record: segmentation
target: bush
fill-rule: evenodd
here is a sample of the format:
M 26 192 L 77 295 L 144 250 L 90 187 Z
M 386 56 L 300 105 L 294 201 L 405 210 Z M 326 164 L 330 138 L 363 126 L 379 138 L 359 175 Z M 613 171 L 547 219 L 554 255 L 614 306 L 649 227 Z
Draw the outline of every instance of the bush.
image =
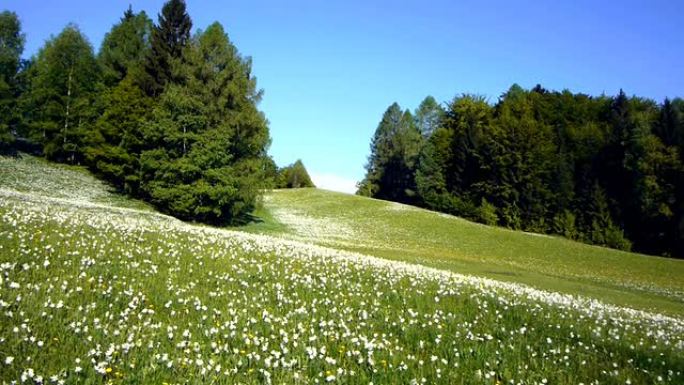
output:
M 569 239 L 576 240 L 580 239 L 579 233 L 576 226 L 576 217 L 573 213 L 568 210 L 563 210 L 563 211 L 555 215 L 553 221 L 553 232 L 557 234 L 561 235 Z
M 591 240 L 593 244 L 606 246 L 612 248 L 627 251 L 631 250 L 632 242 L 625 238 L 623 230 L 614 224 L 602 225 L 596 219 L 592 223 Z
M 490 225 L 494 225 L 498 224 L 499 218 L 497 214 L 497 209 L 494 205 L 490 203 L 484 198 L 482 198 L 480 205 L 478 209 L 478 216 L 477 221 L 484 224 Z

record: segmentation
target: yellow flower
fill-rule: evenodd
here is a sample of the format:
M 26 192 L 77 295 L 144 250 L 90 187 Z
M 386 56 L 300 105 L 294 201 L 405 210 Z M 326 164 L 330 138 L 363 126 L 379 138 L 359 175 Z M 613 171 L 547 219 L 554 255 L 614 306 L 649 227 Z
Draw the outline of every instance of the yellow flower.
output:
M 107 367 L 105 370 L 105 371 L 107 374 L 111 373 L 113 369 L 111 367 Z

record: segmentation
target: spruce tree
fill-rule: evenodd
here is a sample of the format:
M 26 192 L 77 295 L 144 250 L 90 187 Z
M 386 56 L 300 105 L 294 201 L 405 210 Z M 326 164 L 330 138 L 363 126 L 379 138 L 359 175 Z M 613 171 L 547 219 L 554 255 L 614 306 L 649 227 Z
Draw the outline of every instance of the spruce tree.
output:
M 415 173 L 418 163 L 418 157 L 423 144 L 423 140 L 412 115 L 408 110 L 403 112 L 397 103 L 393 103 L 386 111 L 376 131 L 371 144 L 371 153 L 366 168 L 367 172 L 365 178 L 360 184 L 358 194 L 367 194 L 376 198 L 409 203 L 416 202 L 418 198 L 416 190 Z
M 265 184 L 266 149 L 270 141 L 265 116 L 256 108 L 262 94 L 256 87 L 256 81 L 251 74 L 251 61 L 242 57 L 229 40 L 220 24 L 215 23 L 194 39 L 195 43 L 186 50 L 183 62 L 174 67 L 174 75 L 186 79 L 182 84 L 168 83 L 144 128 L 147 150 L 143 151 L 140 158 L 144 193 L 161 210 L 184 219 L 215 223 L 241 222 L 254 207 L 258 195 Z
M 279 188 L 300 188 L 315 187 L 302 161 L 298 159 L 297 161 L 281 170 L 279 178 L 280 182 Z
M 121 19 L 105 36 L 98 55 L 98 60 L 102 67 L 103 82 L 108 87 L 113 87 L 125 78 L 129 73 L 142 71 L 145 59 L 149 53 L 151 36 L 153 24 L 144 11 L 135 14 L 130 7 Z M 141 75 L 137 72 L 136 76 Z
M 501 219 L 503 224 L 512 228 L 522 228 L 542 232 L 548 229 L 549 225 L 548 221 L 551 192 L 549 188 L 554 150 L 551 129 L 534 118 L 527 92 L 514 85 L 504 96 L 497 106 L 497 114 L 487 137 L 483 144 L 481 165 L 486 179 L 477 184 L 478 193 L 501 209 Z
M 116 86 L 110 91 L 103 94 L 102 98 L 103 114 L 95 121 L 94 128 L 87 135 L 86 159 L 92 170 L 120 190 L 132 195 L 138 195 L 140 190 L 139 157 L 141 152 L 145 147 L 141 129 L 142 125 L 149 116 L 154 104 L 152 99 L 146 95 L 136 83 L 133 75 L 129 74 Z
M 185 0 L 169 0 L 164 5 L 161 12 L 158 16 L 158 23 L 152 30 L 150 50 L 145 62 L 145 88 L 150 96 L 160 95 L 167 83 L 181 80 L 173 70 L 174 61 L 182 59 L 184 49 L 189 42 L 192 26 L 192 22 L 186 10 Z

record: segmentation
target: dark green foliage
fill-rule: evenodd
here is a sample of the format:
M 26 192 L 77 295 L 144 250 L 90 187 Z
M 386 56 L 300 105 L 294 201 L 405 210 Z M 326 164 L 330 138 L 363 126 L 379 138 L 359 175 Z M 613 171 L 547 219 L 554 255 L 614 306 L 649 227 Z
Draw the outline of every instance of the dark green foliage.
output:
M 22 137 L 22 145 L 38 143 L 48 159 L 78 163 L 84 161 L 96 174 L 127 194 L 148 200 L 165 212 L 183 219 L 223 224 L 247 221 L 262 190 L 274 186 L 277 169 L 266 153 L 270 141 L 266 117 L 256 107 L 262 95 L 251 72 L 251 59 L 241 57 L 219 23 L 212 24 L 206 31 L 190 37 L 191 22 L 182 0 L 169 0 L 159 16 L 159 25 L 154 26 L 144 12 L 135 14 L 130 8 L 105 37 L 97 59 L 88 42 L 75 26 L 69 25 L 57 36 L 48 41 L 33 61 L 22 64 L 18 60 L 23 42 L 15 15 L 7 12 L 0 16 L 2 73 L 0 79 L 0 105 L 5 119 L 6 94 L 21 95 L 19 102 L 21 123 L 16 130 Z M 295 168 L 299 179 L 302 169 L 306 179 L 294 184 L 311 183 L 300 162 Z M 8 140 L 8 124 L 2 124 L 0 133 L 3 143 Z
M 116 86 L 102 95 L 103 113 L 95 123 L 87 138 L 88 146 L 85 152 L 87 162 L 96 173 L 111 183 L 120 190 L 133 195 L 138 193 L 140 184 L 139 165 L 139 156 L 144 146 L 144 141 L 141 130 L 141 125 L 148 117 L 154 104 L 152 99 L 146 96 L 144 92 L 133 82 L 133 76 L 129 74 Z
M 179 82 L 183 77 L 173 70 L 174 63 L 182 58 L 185 47 L 189 43 L 192 26 L 192 22 L 186 10 L 185 0 L 169 0 L 164 5 L 158 17 L 158 24 L 152 29 L 150 49 L 145 61 L 145 73 L 144 86 L 149 95 L 156 96 L 162 93 L 167 83 Z
M 553 232 L 560 235 L 573 240 L 579 239 L 579 234 L 576 225 L 576 217 L 570 210 L 565 210 L 556 214 L 553 219 Z
M 14 131 L 16 131 L 19 118 L 19 112 L 17 108 L 17 100 L 20 94 L 21 87 L 18 77 L 21 66 L 21 62 L 20 57 L 23 51 L 25 36 L 21 32 L 21 24 L 16 14 L 8 11 L 3 11 L 0 15 L 0 151 L 7 150 L 14 140 Z
M 276 188 L 300 188 L 315 187 L 308 173 L 301 160 L 298 160 L 294 163 L 285 167 L 279 171 L 277 178 Z
M 100 88 L 100 71 L 91 46 L 75 25 L 68 25 L 58 36 L 51 38 L 39 52 L 34 63 L 29 69 L 30 85 L 23 98 L 22 105 L 29 137 L 42 146 L 44 154 L 50 159 L 75 163 L 82 160 L 86 134 L 91 129 L 97 113 L 96 107 L 98 92 Z
M 279 171 L 277 165 L 271 156 L 266 156 L 263 162 L 263 166 L 264 182 L 265 188 L 278 188 L 279 178 Z
M 477 221 L 489 225 L 495 225 L 498 223 L 498 219 L 497 210 L 495 206 L 487 201 L 485 198 L 482 198 L 480 205 L 478 209 L 478 216 Z
M 253 210 L 259 190 L 267 186 L 264 175 L 266 158 L 265 152 L 270 140 L 265 117 L 256 107 L 261 95 L 251 74 L 251 61 L 241 57 L 224 32 L 220 24 L 215 23 L 197 37 L 184 53 L 184 60 L 174 65 L 174 78 L 183 78 L 183 83 L 168 83 L 144 128 L 145 145 L 149 148 L 143 151 L 140 158 L 143 194 L 162 210 L 184 219 L 215 223 L 240 222 Z
M 448 104 L 422 146 L 417 138 L 412 141 L 420 149 L 417 168 L 398 168 L 405 180 L 414 179 L 418 197 L 413 203 L 480 222 L 536 232 L 558 234 L 569 238 L 620 249 L 683 257 L 684 253 L 684 104 L 681 99 L 666 100 L 660 107 L 650 100 L 627 96 L 622 90 L 616 97 L 592 97 L 567 91 L 553 92 L 538 86 L 528 92 L 515 84 L 492 107 L 480 97 L 468 95 L 458 96 Z M 402 114 L 398 106 L 392 106 L 386 113 L 373 138 L 367 176 L 359 187 L 359 194 L 405 202 L 401 187 L 386 182 L 383 177 L 391 169 L 387 160 L 396 146 L 392 140 Z M 437 104 L 428 97 L 416 111 L 417 116 Z M 420 126 L 425 119 L 416 119 Z
M 494 205 L 502 209 L 503 224 L 512 228 L 524 228 L 528 230 L 547 230 L 540 227 L 538 220 L 548 215 L 552 196 L 549 186 L 551 178 L 554 147 L 550 128 L 533 117 L 531 103 L 526 92 L 512 87 L 497 107 L 497 114 L 488 135 L 484 138 L 481 153 L 481 168 L 485 175 L 484 180 L 475 185 L 476 191 L 491 200 Z
M 102 67 L 104 85 L 108 87 L 113 87 L 125 78 L 130 72 L 136 72 L 138 77 L 142 72 L 145 58 L 149 53 L 150 42 L 153 25 L 151 21 L 144 11 L 136 14 L 129 8 L 119 22 L 105 36 L 98 55 L 98 60 Z
M 631 247 L 631 242 L 624 238 L 623 232 L 613 221 L 608 206 L 606 194 L 598 184 L 594 184 L 590 198 L 589 214 L 591 218 L 591 225 L 589 234 L 590 240 L 593 244 L 601 245 L 624 250 L 629 250 Z
M 417 201 L 417 189 L 414 177 L 418 162 L 418 158 L 423 142 L 421 135 L 412 116 L 409 111 L 402 111 L 398 104 L 394 103 L 386 111 L 376 131 L 371 144 L 371 153 L 366 168 L 366 176 L 360 184 L 358 193 L 381 199 L 410 203 Z

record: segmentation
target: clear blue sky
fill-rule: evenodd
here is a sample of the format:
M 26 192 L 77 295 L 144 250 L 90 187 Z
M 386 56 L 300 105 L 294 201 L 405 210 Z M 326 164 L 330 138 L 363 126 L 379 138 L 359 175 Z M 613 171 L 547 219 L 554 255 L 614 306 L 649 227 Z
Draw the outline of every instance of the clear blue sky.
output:
M 493 102 L 514 82 L 529 88 L 539 83 L 549 89 L 569 89 L 576 92 L 615 94 L 621 87 L 628 93 L 661 100 L 665 97 L 684 96 L 684 1 L 361 1 L 200 1 L 188 0 L 188 9 L 196 29 L 220 21 L 241 53 L 254 57 L 253 71 L 266 94 L 260 107 L 269 118 L 272 140 L 270 152 L 281 167 L 300 157 L 319 184 L 338 190 L 362 178 L 371 137 L 384 110 L 394 101 L 413 110 L 428 93 L 443 102 L 463 92 L 485 95 Z M 56 34 L 69 22 L 77 23 L 97 50 L 103 37 L 131 2 L 134 11 L 145 10 L 155 21 L 164 1 L 105 1 L 1 0 L 0 8 L 17 11 L 27 36 L 25 56 L 32 56 L 51 34 Z

